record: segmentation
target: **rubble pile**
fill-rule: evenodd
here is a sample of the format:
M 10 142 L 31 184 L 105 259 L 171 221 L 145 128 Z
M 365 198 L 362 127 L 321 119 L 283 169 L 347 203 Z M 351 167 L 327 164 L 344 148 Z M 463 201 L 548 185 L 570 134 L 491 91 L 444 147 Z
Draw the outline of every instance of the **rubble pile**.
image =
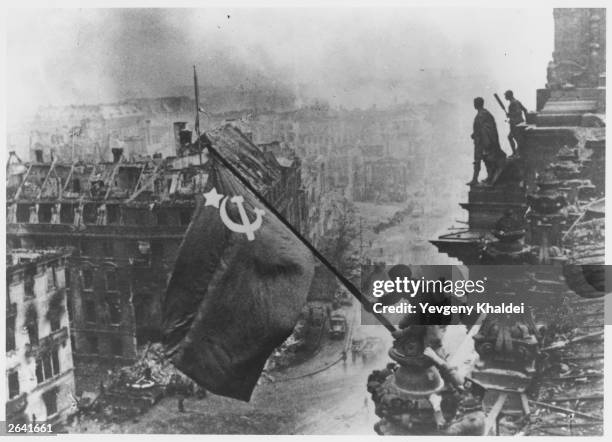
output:
M 311 301 L 305 307 L 292 333 L 287 340 L 280 345 L 268 359 L 264 372 L 264 378 L 272 379 L 271 372 L 276 371 L 282 371 L 288 368 L 303 362 L 313 355 L 316 350 L 320 348 L 321 341 L 328 325 L 328 316 L 329 314 L 323 306 L 327 304 L 316 301 Z
M 157 343 L 148 345 L 142 352 L 138 361 L 132 365 L 118 368 L 109 372 L 109 382 L 105 384 L 101 383 L 99 393 L 94 403 L 80 410 L 84 414 L 89 415 L 94 421 L 119 422 L 129 419 L 135 418 L 160 401 L 163 397 L 175 395 L 184 396 L 195 395 L 200 398 L 204 398 L 207 392 L 174 367 L 169 360 L 165 357 L 162 344 Z
M 165 357 L 163 346 L 159 343 L 155 343 L 147 346 L 144 350 L 138 361 L 132 365 L 119 368 L 111 374 L 111 381 L 109 389 L 127 387 L 136 385 L 145 380 L 143 377 L 152 382 L 157 386 L 166 387 L 172 386 L 173 387 L 179 386 L 194 392 L 199 388 L 196 383 L 176 369 L 171 363 L 169 359 Z
M 296 361 L 297 353 L 304 349 L 309 329 L 310 328 L 305 319 L 301 318 L 298 322 L 293 332 L 273 353 L 268 360 L 265 369 L 265 375 L 271 371 L 276 370 L 281 370 L 290 366 Z

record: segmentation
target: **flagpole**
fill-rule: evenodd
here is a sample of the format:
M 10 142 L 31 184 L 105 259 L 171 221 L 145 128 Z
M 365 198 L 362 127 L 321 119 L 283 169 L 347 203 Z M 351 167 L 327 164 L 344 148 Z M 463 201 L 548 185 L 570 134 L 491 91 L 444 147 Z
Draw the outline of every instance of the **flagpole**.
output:
M 200 166 L 202 163 L 202 152 L 200 138 L 199 112 L 199 89 L 197 77 L 196 67 L 197 66 L 193 65 L 194 79 L 195 104 L 195 129 L 197 138 Z
M 313 254 L 316 258 L 324 264 L 344 286 L 363 306 L 370 313 L 389 331 L 393 333 L 397 329 L 386 317 L 379 313 L 374 312 L 372 303 L 355 287 L 353 283 L 340 273 L 326 257 L 322 254 L 290 223 L 250 184 L 230 162 L 221 156 L 219 152 L 208 143 L 207 146 L 208 151 L 216 158 L 246 187 L 259 199 L 261 203 L 283 223 Z

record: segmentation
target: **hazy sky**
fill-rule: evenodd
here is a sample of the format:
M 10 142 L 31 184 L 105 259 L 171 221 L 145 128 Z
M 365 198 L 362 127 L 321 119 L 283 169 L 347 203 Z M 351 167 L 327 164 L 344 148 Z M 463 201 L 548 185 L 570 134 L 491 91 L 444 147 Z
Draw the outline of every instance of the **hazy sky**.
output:
M 240 85 L 248 87 L 261 80 L 287 84 L 307 100 L 319 96 L 335 105 L 354 106 L 385 105 L 395 99 L 439 99 L 440 85 L 462 88 L 461 81 L 471 81 L 476 89 L 482 85 L 483 95 L 490 96 L 491 88 L 512 88 L 530 109 L 535 104 L 535 89 L 544 85 L 547 65 L 553 47 L 553 22 L 551 9 L 420 9 L 410 8 L 294 9 L 150 9 L 12 10 L 8 16 L 7 86 L 9 117 L 17 118 L 45 104 L 93 103 L 119 100 L 126 96 L 161 96 L 175 93 L 178 87 L 192 84 L 191 65 L 197 64 L 202 85 Z M 452 76 L 440 77 L 440 69 Z

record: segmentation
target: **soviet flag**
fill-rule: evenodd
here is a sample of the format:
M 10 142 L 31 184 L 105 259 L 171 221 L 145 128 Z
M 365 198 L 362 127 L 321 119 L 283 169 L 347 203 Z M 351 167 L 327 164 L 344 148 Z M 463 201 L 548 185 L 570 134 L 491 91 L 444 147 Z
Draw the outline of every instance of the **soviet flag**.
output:
M 312 254 L 274 214 L 266 211 L 260 201 L 227 169 L 211 156 L 210 170 L 204 194 L 198 196 L 196 209 L 179 250 L 174 269 L 162 304 L 163 338 L 168 356 L 177 368 L 205 388 L 214 393 L 248 401 L 266 363 L 273 350 L 285 341 L 292 332 L 305 302 L 313 274 L 314 264 Z

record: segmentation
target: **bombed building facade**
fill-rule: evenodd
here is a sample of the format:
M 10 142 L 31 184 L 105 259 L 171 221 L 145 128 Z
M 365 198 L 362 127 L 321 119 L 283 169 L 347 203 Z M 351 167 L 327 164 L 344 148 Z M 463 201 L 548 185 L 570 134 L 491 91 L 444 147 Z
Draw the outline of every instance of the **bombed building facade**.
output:
M 73 289 L 68 276 L 70 251 L 60 249 L 39 251 L 18 249 L 7 252 L 6 335 L 6 380 L 7 386 L 6 421 L 15 424 L 37 421 L 51 423 L 61 420 L 70 410 L 75 389 L 75 382 L 71 339 L 73 335 L 70 326 L 70 305 L 67 301 L 67 292 Z
M 170 156 L 174 154 L 174 143 L 173 122 L 193 117 L 194 102 L 192 98 L 179 96 L 156 98 L 135 98 L 116 103 L 84 105 L 52 106 L 41 106 L 33 116 L 18 127 L 14 127 L 9 130 L 9 148 L 18 150 L 21 155 L 38 162 L 51 162 L 55 157 L 66 164 L 78 160 L 91 162 L 112 160 L 112 148 L 123 148 L 127 156 L 144 158 L 155 153 Z
M 9 248 L 35 248 L 71 247 L 73 251 L 68 268 L 75 357 L 85 360 L 107 359 L 128 361 L 134 359 L 138 344 L 159 340 L 161 321 L 160 302 L 180 244 L 195 208 L 195 195 L 203 191 L 207 177 L 206 154 L 194 153 L 199 148 L 191 143 L 191 132 L 182 124 L 176 140 L 176 156 L 162 158 L 158 156 L 143 160 L 125 155 L 121 148 L 113 148 L 114 162 L 63 162 L 59 157 L 50 162 L 22 163 L 13 158 L 9 165 L 7 189 L 7 240 Z M 306 212 L 298 158 L 262 151 L 234 126 L 226 125 L 207 133 L 206 139 L 249 178 L 269 201 L 297 228 L 305 230 Z

